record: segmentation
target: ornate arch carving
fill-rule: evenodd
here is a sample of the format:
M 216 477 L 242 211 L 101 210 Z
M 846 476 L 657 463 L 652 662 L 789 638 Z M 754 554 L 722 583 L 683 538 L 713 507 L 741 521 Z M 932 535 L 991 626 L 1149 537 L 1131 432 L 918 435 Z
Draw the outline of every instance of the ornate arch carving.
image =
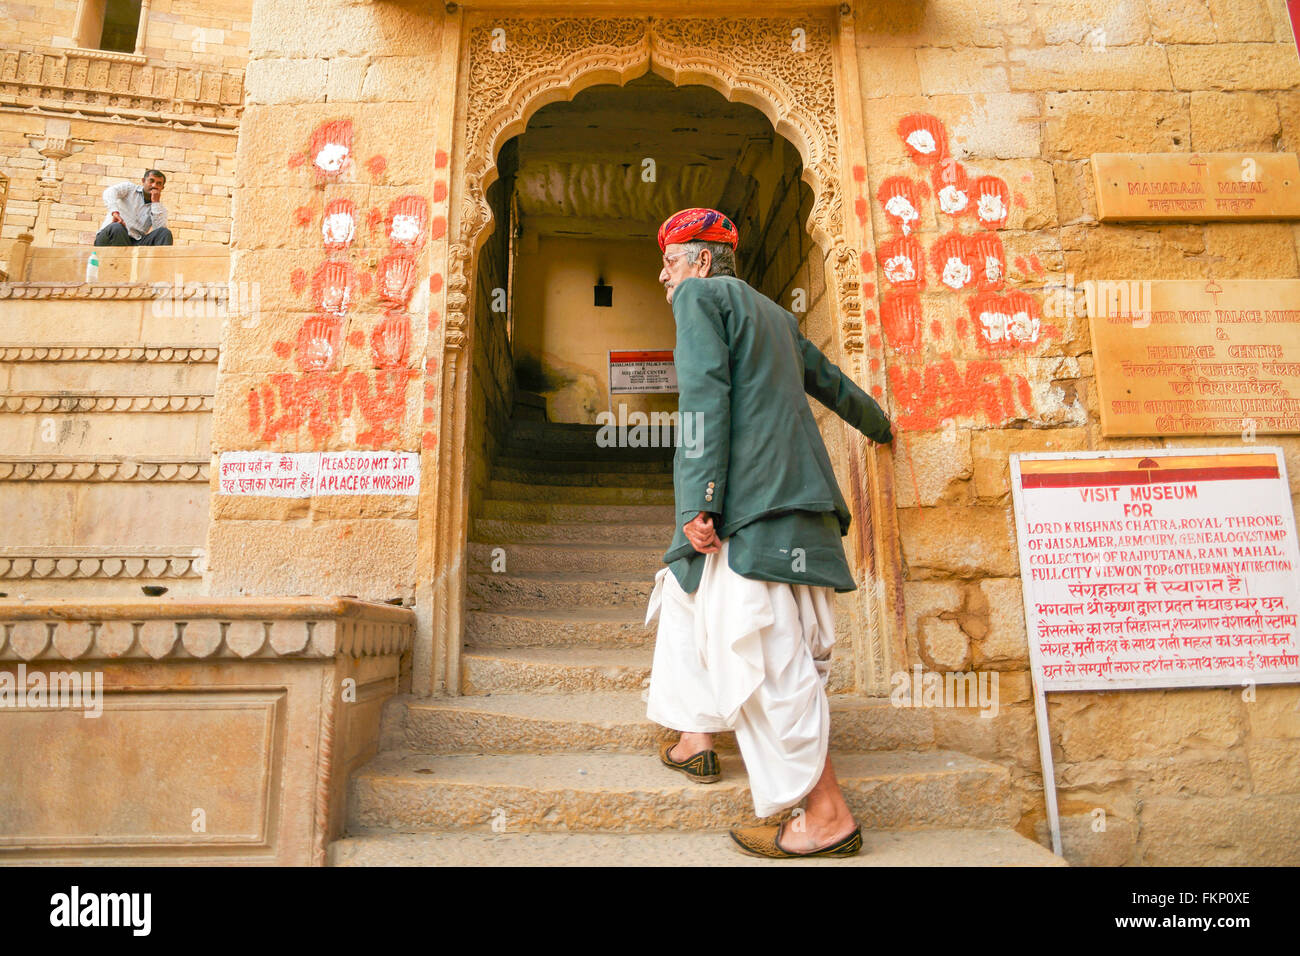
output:
M 832 51 L 833 23 L 815 18 L 628 18 L 496 19 L 471 25 L 466 30 L 468 89 L 464 127 L 463 189 L 456 235 L 450 250 L 447 314 L 447 349 L 463 348 L 469 298 L 468 264 L 487 236 L 492 217 L 485 193 L 497 176 L 495 156 L 507 139 L 522 132 L 532 114 L 551 102 L 568 99 L 592 85 L 621 83 L 650 69 L 676 85 L 702 84 L 764 113 L 777 132 L 793 143 L 801 154 L 804 177 L 815 199 L 807 227 L 814 240 L 832 257 L 844 350 L 852 357 L 852 372 L 859 378 L 863 339 L 857 251 L 844 236 L 840 143 Z

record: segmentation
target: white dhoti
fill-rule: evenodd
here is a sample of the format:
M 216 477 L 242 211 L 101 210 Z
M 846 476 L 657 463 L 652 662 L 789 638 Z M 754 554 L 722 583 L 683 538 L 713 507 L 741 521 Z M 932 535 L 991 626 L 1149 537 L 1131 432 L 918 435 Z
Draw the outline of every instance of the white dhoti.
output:
M 710 733 L 733 729 L 749 776 L 756 815 L 766 817 L 798 804 L 817 783 L 826 761 L 829 731 L 829 707 L 825 689 L 834 639 L 833 587 L 795 585 L 745 578 L 729 568 L 727 539 L 718 552 L 707 555 L 699 587 L 693 595 L 685 593 L 668 567 L 658 571 L 645 622 L 660 614 L 647 705 L 648 719 L 678 731 Z

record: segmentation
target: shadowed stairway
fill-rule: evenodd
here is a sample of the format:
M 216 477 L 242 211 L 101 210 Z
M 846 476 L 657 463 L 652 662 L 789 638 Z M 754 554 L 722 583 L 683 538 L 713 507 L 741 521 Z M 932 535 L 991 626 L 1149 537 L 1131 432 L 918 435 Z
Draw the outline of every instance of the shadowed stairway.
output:
M 647 721 L 642 697 L 650 671 L 655 632 L 642 624 L 655 572 L 672 533 L 672 448 L 599 448 L 595 427 L 523 420 L 517 415 L 504 450 L 494 465 L 488 499 L 471 524 L 462 697 L 393 699 L 386 709 L 381 753 L 352 778 L 349 796 L 349 835 L 330 847 L 333 865 L 661 865 L 774 863 L 744 856 L 733 849 L 725 828 L 755 822 L 744 769 L 732 734 L 717 738 L 725 776 L 717 785 L 699 785 L 659 765 L 656 743 L 676 735 Z M 1054 864 L 1062 861 L 1010 828 L 1020 819 L 1007 768 L 936 745 L 929 711 L 893 708 L 888 700 L 832 696 L 832 746 L 837 773 L 864 832 L 865 848 L 853 864 Z

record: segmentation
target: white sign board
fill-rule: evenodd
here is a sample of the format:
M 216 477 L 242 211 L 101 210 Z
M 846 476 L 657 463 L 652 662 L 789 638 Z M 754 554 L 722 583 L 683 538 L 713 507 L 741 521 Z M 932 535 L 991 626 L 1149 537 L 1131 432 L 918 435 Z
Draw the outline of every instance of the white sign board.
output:
M 1300 681 L 1300 554 L 1284 461 L 1279 448 L 1012 454 L 1011 470 L 1026 621 L 1032 667 L 1043 691 L 1225 685 Z
M 221 453 L 219 461 L 219 488 L 221 494 L 284 497 L 308 497 L 322 495 L 413 495 L 419 492 L 419 454 L 406 452 L 374 451 L 287 453 L 232 451 Z
M 638 351 L 609 351 L 609 382 L 611 394 L 628 393 L 675 393 L 678 388 L 672 350 L 642 350 Z

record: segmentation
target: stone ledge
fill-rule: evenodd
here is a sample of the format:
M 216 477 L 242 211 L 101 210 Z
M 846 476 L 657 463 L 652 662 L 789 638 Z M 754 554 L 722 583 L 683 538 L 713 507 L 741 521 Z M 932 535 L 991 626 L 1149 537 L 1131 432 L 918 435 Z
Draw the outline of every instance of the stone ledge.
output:
M 386 698 L 402 690 L 415 614 L 408 609 L 333 597 L 0 602 L 0 676 L 8 682 L 10 706 L 0 707 L 0 765 L 17 770 L 0 776 L 0 864 L 324 865 L 327 844 L 342 832 L 348 778 L 376 753 L 381 712 Z M 39 687 L 59 687 L 70 670 L 92 679 L 58 698 L 30 696 Z M 206 827 L 200 834 L 191 828 L 195 808 L 203 808 Z M 84 766 L 93 755 L 95 785 L 87 790 Z
M 147 62 L 147 57 L 143 54 L 129 53 L 92 48 L 72 46 L 63 49 L 65 56 L 82 58 L 90 60 L 106 60 L 112 62 L 128 63 L 143 65 Z
M 112 346 L 96 345 L 58 344 L 42 346 L 22 345 L 0 346 L 0 362 L 123 362 L 146 363 L 215 363 L 219 356 L 219 345 L 156 345 L 148 346 L 126 345 Z
M 58 580 L 102 578 L 127 580 L 200 579 L 202 575 L 196 564 L 202 560 L 202 549 L 158 548 L 131 548 L 120 546 L 47 546 L 30 545 L 0 548 L 0 580 Z
M 82 413 L 101 412 L 211 412 L 214 406 L 214 396 L 209 394 L 141 395 L 101 395 L 63 391 L 59 392 L 34 392 L 0 395 L 0 412 L 19 413 L 38 412 Z
M 164 282 L 111 283 L 57 282 L 2 282 L 0 286 L 0 300 L 150 300 L 173 297 L 173 284 Z M 201 300 L 223 301 L 227 298 L 229 285 L 226 281 L 184 283 L 180 296 L 182 301 Z
M 382 656 L 405 653 L 411 648 L 415 614 L 411 609 L 344 598 L 307 597 L 303 598 L 230 598 L 217 600 L 171 599 L 116 601 L 0 602 L 0 661 L 131 659 L 173 660 L 236 659 L 240 660 Z
M 152 458 L 130 459 L 84 459 L 72 460 L 13 456 L 0 459 L 0 482 L 41 481 L 92 482 L 183 482 L 206 483 L 210 482 L 210 462 L 206 460 L 167 460 Z
M 166 246 L 92 247 L 81 245 L 34 246 L 24 233 L 13 246 L 9 263 L 10 282 L 0 290 L 7 289 L 9 298 L 130 298 L 147 299 L 165 296 L 177 298 L 214 298 L 228 290 L 230 251 L 229 246 L 217 244 L 189 244 Z M 85 271 L 91 251 L 98 253 L 99 269 L 96 283 L 85 283 Z

